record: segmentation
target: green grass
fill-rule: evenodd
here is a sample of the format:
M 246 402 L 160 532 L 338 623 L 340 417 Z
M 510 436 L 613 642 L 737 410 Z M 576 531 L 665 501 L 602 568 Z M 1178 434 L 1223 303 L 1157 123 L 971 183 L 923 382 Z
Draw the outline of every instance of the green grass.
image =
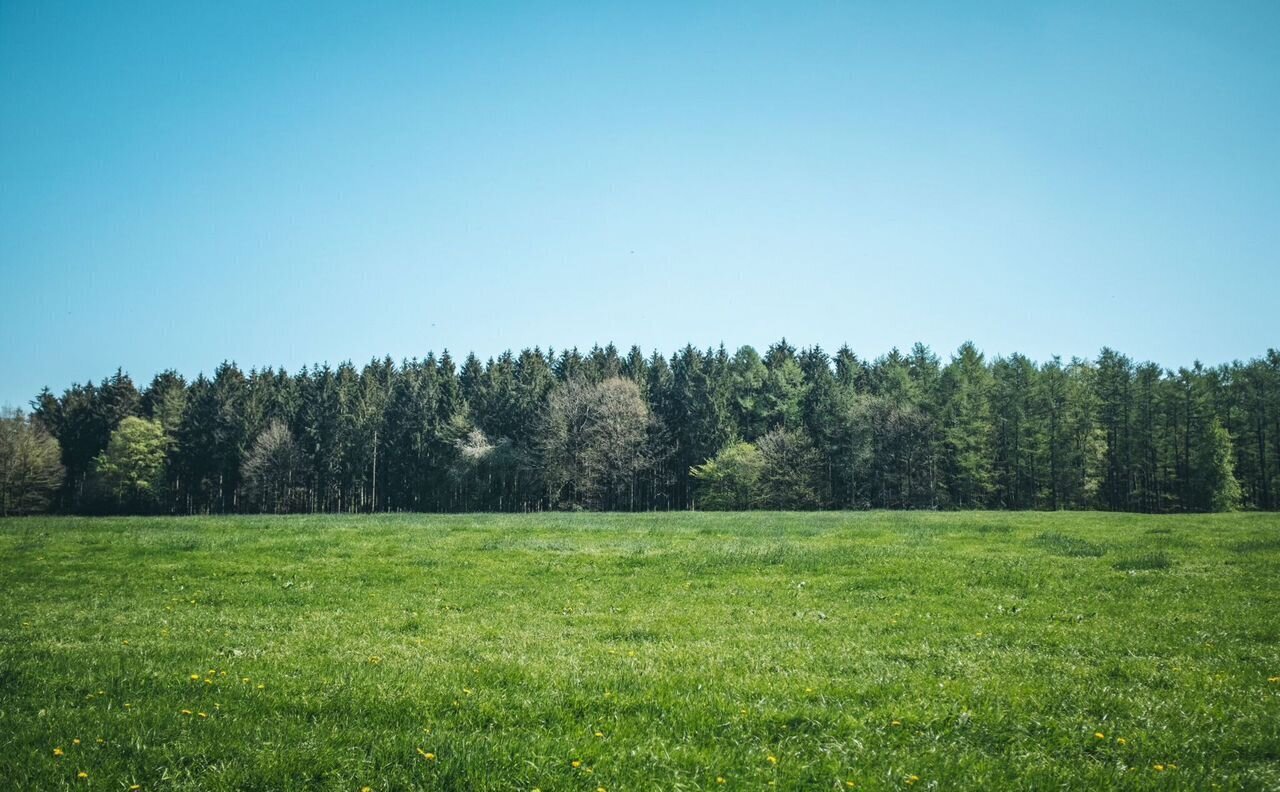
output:
M 35 519 L 0 521 L 0 775 L 13 789 L 192 790 L 270 789 L 621 790 L 860 789 L 1278 789 L 1280 778 L 1280 516 L 1246 514 L 1197 517 L 1015 513 L 755 514 L 329 517 L 169 519 Z

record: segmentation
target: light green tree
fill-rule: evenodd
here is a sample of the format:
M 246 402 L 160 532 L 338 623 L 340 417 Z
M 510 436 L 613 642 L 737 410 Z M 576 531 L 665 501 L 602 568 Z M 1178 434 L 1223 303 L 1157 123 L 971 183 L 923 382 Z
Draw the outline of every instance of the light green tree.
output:
M 162 424 L 157 421 L 130 416 L 123 419 L 111 435 L 107 447 L 95 460 L 95 471 L 105 491 L 121 506 L 128 508 L 148 508 L 154 503 L 158 489 L 161 485 L 168 439 Z
M 744 510 L 754 508 L 759 502 L 759 482 L 764 466 L 764 460 L 758 448 L 749 442 L 734 442 L 722 449 L 715 457 L 690 469 L 690 474 L 698 482 L 699 504 L 704 510 Z
M 1193 465 L 1193 495 L 1192 508 L 1217 512 L 1234 510 L 1241 501 L 1241 488 L 1234 474 L 1232 439 L 1217 417 L 1213 417 L 1203 423 L 1198 437 L 1194 440 Z

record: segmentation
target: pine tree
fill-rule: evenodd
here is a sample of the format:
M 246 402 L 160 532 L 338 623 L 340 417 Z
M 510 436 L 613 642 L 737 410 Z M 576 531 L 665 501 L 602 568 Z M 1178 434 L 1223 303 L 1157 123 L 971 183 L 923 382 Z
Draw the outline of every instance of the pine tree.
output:
M 990 372 L 984 364 L 983 357 L 971 342 L 965 342 L 942 374 L 944 463 L 949 503 L 964 508 L 983 507 L 989 503 L 993 482 L 991 445 L 993 429 L 990 397 L 992 385 Z

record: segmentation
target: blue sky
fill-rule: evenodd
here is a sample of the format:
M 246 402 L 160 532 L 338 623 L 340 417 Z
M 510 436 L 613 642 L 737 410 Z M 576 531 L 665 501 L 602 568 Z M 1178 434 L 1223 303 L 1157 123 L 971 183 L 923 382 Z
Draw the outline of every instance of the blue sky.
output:
M 45 384 L 57 389 L 125 367 L 141 384 L 167 366 L 191 376 L 232 358 L 245 367 L 422 355 L 433 348 L 490 355 L 507 348 L 616 342 L 669 351 L 680 345 L 848 344 L 867 357 L 923 340 L 944 355 L 969 338 L 989 353 L 1094 355 L 1103 344 L 1170 366 L 1250 357 L 1280 343 L 1280 3 L 518 3 L 0 3 L 0 404 L 23 405 Z

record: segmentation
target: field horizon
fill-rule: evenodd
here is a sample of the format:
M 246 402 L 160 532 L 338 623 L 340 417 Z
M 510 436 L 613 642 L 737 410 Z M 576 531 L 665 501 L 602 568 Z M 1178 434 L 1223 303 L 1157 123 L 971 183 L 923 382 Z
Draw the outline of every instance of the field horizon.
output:
M 1087 512 L 878 511 L 327 515 L 191 517 L 33 517 L 0 519 L 0 775 L 20 789 L 584 790 L 1090 788 L 1147 789 L 1275 789 L 1280 781 L 1280 517 L 1274 514 L 1150 515 Z

